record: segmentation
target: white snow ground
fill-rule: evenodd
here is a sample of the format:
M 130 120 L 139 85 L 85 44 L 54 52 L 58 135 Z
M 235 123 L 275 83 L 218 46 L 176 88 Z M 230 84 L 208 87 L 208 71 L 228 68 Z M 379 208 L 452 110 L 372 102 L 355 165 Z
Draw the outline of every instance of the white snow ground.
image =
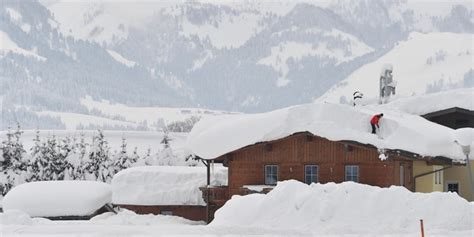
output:
M 419 218 L 425 219 L 425 236 L 473 236 L 473 203 L 468 202 L 452 193 L 412 193 L 401 187 L 380 188 L 348 182 L 341 184 L 314 184 L 310 186 L 296 181 L 279 182 L 277 187 L 267 195 L 255 194 L 244 196 L 236 196 L 217 212 L 215 221 L 208 226 L 201 222 L 190 221 L 179 217 L 156 215 L 138 215 L 124 209 L 116 215 L 108 213 L 96 217 L 89 221 L 50 221 L 39 218 L 31 218 L 26 214 L 19 211 L 0 212 L 1 232 L 2 236 L 155 236 L 323 236 L 419 236 Z

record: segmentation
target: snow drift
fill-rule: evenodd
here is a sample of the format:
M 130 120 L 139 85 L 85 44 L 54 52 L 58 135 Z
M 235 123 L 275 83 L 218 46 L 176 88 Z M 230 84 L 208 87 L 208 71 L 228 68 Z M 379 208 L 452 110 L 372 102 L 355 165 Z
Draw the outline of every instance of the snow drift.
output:
M 308 185 L 294 180 L 280 182 L 269 194 L 253 194 L 245 196 L 234 196 L 220 209 L 216 212 L 214 221 L 209 226 L 231 226 L 262 227 L 284 229 L 296 229 L 328 234 L 355 234 L 419 232 L 419 220 L 424 219 L 425 229 L 430 231 L 437 230 L 458 231 L 471 229 L 474 223 L 472 214 L 474 206 L 454 193 L 442 193 L 438 192 L 426 194 L 420 193 L 413 193 L 403 187 L 393 186 L 389 188 L 383 188 L 349 182 L 338 184 L 333 183 Z
M 110 185 L 104 183 L 92 181 L 41 181 L 22 184 L 12 189 L 3 199 L 3 207 L 4 211 L 17 210 L 24 212 L 33 217 L 37 216 L 42 217 L 71 216 L 84 216 L 92 214 L 106 204 L 111 202 L 111 190 Z
M 464 157 L 458 145 L 454 143 L 453 130 L 449 128 L 430 122 L 419 116 L 407 114 L 399 111 L 395 111 L 379 106 L 373 106 L 355 107 L 346 105 L 323 103 L 314 103 L 290 107 L 265 113 L 214 117 L 203 119 L 195 125 L 188 138 L 188 145 L 194 154 L 205 159 L 212 159 L 246 146 L 261 142 L 280 139 L 298 132 L 309 132 L 317 136 L 323 137 L 333 141 L 349 140 L 371 145 L 384 149 L 399 149 L 415 153 L 424 156 L 442 156 L 455 159 L 463 160 Z M 370 133 L 370 117 L 381 112 L 385 115 L 380 121 L 381 133 L 381 139 L 376 135 Z
M 116 174 L 112 181 L 112 189 L 113 193 L 112 198 L 114 204 L 145 205 L 205 205 L 201 192 L 198 188 L 206 185 L 206 167 L 168 166 L 144 166 L 125 169 Z M 211 185 L 227 185 L 227 168 L 220 166 L 216 166 L 211 171 Z

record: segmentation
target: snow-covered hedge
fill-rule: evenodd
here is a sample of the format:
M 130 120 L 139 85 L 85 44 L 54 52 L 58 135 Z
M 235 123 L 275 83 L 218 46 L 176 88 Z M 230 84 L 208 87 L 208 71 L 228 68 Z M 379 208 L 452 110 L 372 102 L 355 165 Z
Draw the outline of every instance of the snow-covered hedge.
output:
M 3 199 L 3 207 L 4 211 L 17 210 L 24 212 L 33 217 L 78 216 L 84 216 L 92 214 L 106 204 L 111 202 L 111 189 L 110 185 L 104 183 L 93 181 L 41 181 L 22 184 L 12 189 Z
M 169 166 L 145 166 L 129 168 L 118 173 L 114 177 L 112 181 L 113 199 L 113 204 L 148 205 L 205 205 L 201 192 L 198 188 L 206 185 L 206 167 Z M 227 168 L 217 165 L 212 169 L 211 182 L 212 185 L 227 185 Z
M 280 182 L 269 194 L 253 194 L 245 196 L 234 196 L 220 209 L 216 212 L 214 221 L 209 225 L 214 226 L 237 226 L 294 229 L 326 234 L 347 234 L 356 233 L 361 234 L 418 232 L 420 224 L 419 220 L 423 218 L 426 230 L 434 230 L 459 231 L 472 229 L 473 220 L 473 205 L 454 193 L 413 193 L 403 187 L 395 186 L 388 188 L 383 188 L 350 182 L 338 184 L 333 183 L 308 185 L 294 180 Z

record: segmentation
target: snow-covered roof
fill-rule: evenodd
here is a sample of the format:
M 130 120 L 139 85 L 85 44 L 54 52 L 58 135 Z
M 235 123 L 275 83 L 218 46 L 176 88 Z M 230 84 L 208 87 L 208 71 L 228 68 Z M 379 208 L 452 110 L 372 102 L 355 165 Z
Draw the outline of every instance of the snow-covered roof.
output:
M 474 88 L 467 88 L 465 89 L 459 89 L 439 92 L 435 93 L 419 95 L 412 96 L 393 99 L 390 103 L 383 105 L 384 107 L 399 110 L 407 113 L 419 115 L 423 115 L 434 112 L 452 108 L 456 107 L 461 108 L 468 110 L 474 111 Z
M 109 184 L 93 181 L 43 181 L 35 182 L 25 183 L 15 187 L 3 198 L 3 207 L 4 211 L 15 210 L 20 210 L 32 216 L 48 217 L 69 216 L 86 216 L 92 214 L 106 204 L 111 202 L 111 189 Z
M 206 170 L 202 167 L 172 166 L 144 166 L 129 168 L 121 171 L 114 176 L 112 182 L 112 200 L 114 204 L 145 205 L 205 205 L 200 188 L 206 185 Z M 227 185 L 227 168 L 217 165 L 211 171 L 211 185 Z
M 378 148 L 403 150 L 425 156 L 442 156 L 460 160 L 464 157 L 459 146 L 454 141 L 453 130 L 449 128 L 430 122 L 419 116 L 392 110 L 379 105 L 355 107 L 347 105 L 324 103 L 314 103 L 295 106 L 260 114 L 246 114 L 205 118 L 195 125 L 188 138 L 188 145 L 194 154 L 204 159 L 214 159 L 225 154 L 256 143 L 275 140 L 300 132 L 309 132 L 315 135 L 334 141 L 354 141 L 364 144 L 369 144 Z M 372 116 L 379 113 L 385 113 L 380 122 L 381 132 L 381 138 L 371 133 L 369 121 Z

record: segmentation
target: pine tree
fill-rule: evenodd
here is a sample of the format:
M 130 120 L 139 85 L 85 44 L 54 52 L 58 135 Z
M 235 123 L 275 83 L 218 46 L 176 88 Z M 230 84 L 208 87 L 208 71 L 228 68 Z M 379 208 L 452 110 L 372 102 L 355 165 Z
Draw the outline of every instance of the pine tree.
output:
M 165 132 L 164 136 L 161 142 L 162 146 L 163 144 L 163 149 L 157 153 L 157 161 L 158 165 L 173 165 L 173 161 L 176 157 L 173 152 L 170 146 L 170 141 L 173 139 L 169 138 L 169 133 L 167 132 Z
M 43 169 L 43 174 L 41 178 L 41 180 L 58 180 L 58 174 L 60 169 L 61 168 L 57 167 L 61 165 L 61 161 L 59 161 L 59 151 L 57 141 L 55 135 L 52 136 L 47 138 L 46 142 L 42 144 L 42 152 L 43 160 L 47 163 L 43 164 L 42 163 Z
M 128 168 L 132 166 L 132 162 L 130 157 L 128 156 L 127 151 L 127 146 L 126 139 L 124 138 L 122 138 L 121 150 L 116 154 L 116 156 L 114 160 L 114 174 L 117 173 L 122 170 Z
M 67 136 L 63 138 L 59 144 L 59 153 L 60 159 L 59 159 L 61 167 L 62 172 L 58 173 L 58 178 L 61 180 L 75 180 L 74 175 L 77 164 L 78 158 L 78 156 L 76 152 L 76 139 L 75 137 L 71 138 Z
M 84 138 L 85 134 L 81 132 L 81 135 L 80 142 L 76 144 L 76 153 L 78 154 L 78 158 L 77 165 L 75 168 L 74 177 L 74 179 L 79 180 L 84 180 L 86 179 L 85 175 L 89 161 L 89 157 L 87 155 L 87 146 L 90 145 L 86 143 Z
M 89 160 L 87 168 L 88 173 L 92 174 L 97 181 L 107 182 L 111 180 L 113 173 L 108 169 L 110 168 L 109 155 L 110 148 L 108 146 L 108 142 L 106 141 L 102 131 L 98 129 L 98 134 L 93 136 L 93 143 L 91 147 L 91 150 L 89 154 Z
M 147 152 L 143 160 L 145 161 L 145 165 L 155 165 L 156 161 L 154 157 L 152 156 L 151 155 L 151 148 L 149 148 L 148 147 Z
M 130 158 L 130 163 L 131 161 L 132 166 L 145 166 L 145 160 L 141 157 L 138 155 L 137 147 L 135 147 L 133 152 Z
M 30 149 L 31 153 L 30 161 L 28 163 L 28 176 L 27 180 L 28 182 L 35 181 L 40 181 L 43 176 L 43 172 L 44 168 L 43 165 L 48 162 L 43 160 L 41 143 L 39 133 L 37 129 L 35 138 L 33 139 L 34 143 L 33 147 Z
M 4 195 L 13 187 L 26 181 L 27 169 L 27 155 L 22 143 L 21 142 L 21 134 L 23 133 L 19 124 L 17 124 L 17 129 L 13 132 L 8 128 L 7 135 L 7 140 L 2 142 L 2 159 L 0 163 L 1 167 L 0 168 L 0 189 L 2 195 Z

